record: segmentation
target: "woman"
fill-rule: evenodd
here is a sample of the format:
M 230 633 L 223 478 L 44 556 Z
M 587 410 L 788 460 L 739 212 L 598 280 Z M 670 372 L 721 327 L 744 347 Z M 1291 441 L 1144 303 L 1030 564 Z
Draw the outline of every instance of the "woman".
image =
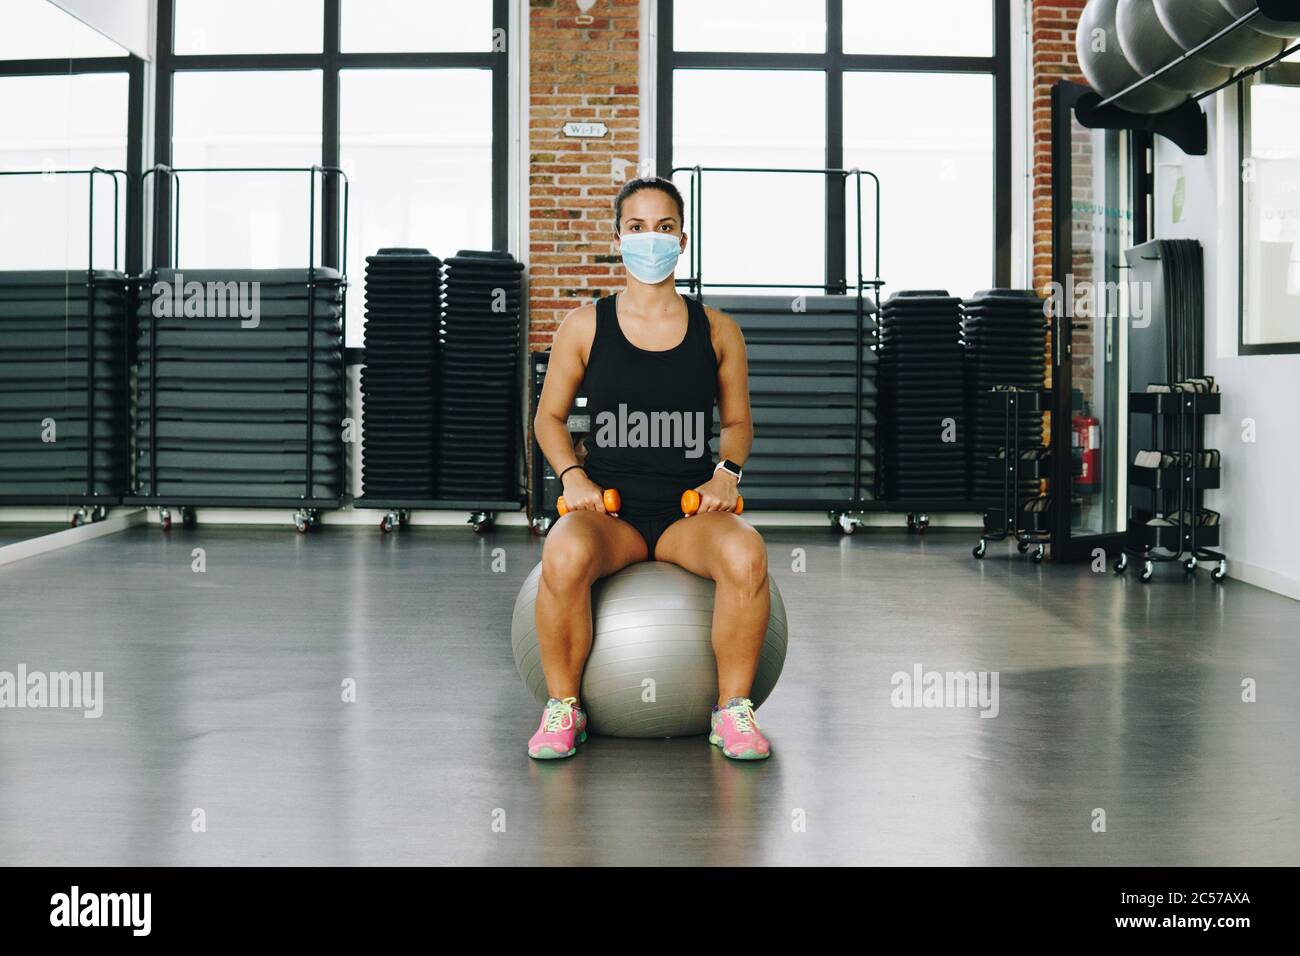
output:
M 638 561 L 668 561 L 716 582 L 712 642 L 717 664 L 719 694 L 711 719 L 710 741 L 733 759 L 764 759 L 771 753 L 748 698 L 769 618 L 766 550 L 759 533 L 734 513 L 743 464 L 753 443 L 744 337 L 731 317 L 678 294 L 672 275 L 685 245 L 683 196 L 668 179 L 650 178 L 626 182 L 615 199 L 616 235 L 628 278 L 625 290 L 569 312 L 557 330 L 534 424 L 538 445 L 562 481 L 568 513 L 555 524 L 546 538 L 536 608 L 536 625 L 549 697 L 538 729 L 529 742 L 528 755 L 541 759 L 571 756 L 586 737 L 586 718 L 578 698 L 581 677 L 592 642 L 590 590 L 593 582 Z M 579 389 L 587 398 L 593 425 L 584 462 L 579 461 L 565 422 Z M 679 504 L 683 490 L 694 487 L 702 497 L 698 513 L 685 519 Z M 707 444 L 716 400 L 720 425 L 719 461 L 715 464 Z M 607 513 L 601 496 L 606 488 L 618 489 L 622 503 L 617 516 Z

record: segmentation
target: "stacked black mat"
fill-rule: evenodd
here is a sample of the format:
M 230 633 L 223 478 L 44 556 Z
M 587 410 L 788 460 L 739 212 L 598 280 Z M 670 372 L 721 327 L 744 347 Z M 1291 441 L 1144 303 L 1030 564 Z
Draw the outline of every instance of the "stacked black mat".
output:
M 138 494 L 166 505 L 198 500 L 232 504 L 333 503 L 344 493 L 346 460 L 341 426 L 345 415 L 342 278 L 335 270 L 183 270 L 182 302 L 193 301 L 189 293 L 224 289 L 256 308 L 254 318 L 220 314 L 211 306 L 175 309 L 177 272 L 158 269 L 143 285 L 140 304 L 135 421 Z M 172 296 L 171 307 L 160 299 Z
M 962 341 L 965 349 L 967 400 L 973 419 L 970 449 L 970 498 L 982 504 L 1001 503 L 1004 489 L 1001 469 L 988 463 L 1007 446 L 1005 406 L 989 398 L 988 391 L 1000 385 L 1039 390 L 1044 387 L 1046 360 L 1046 318 L 1043 300 L 1033 290 L 993 289 L 980 292 L 962 305 Z M 1019 443 L 1022 450 L 1043 446 L 1042 416 L 1028 415 L 1019 418 Z M 1016 496 L 1021 499 L 1037 494 L 1037 480 L 1033 477 L 1034 467 L 1022 463 L 1021 484 Z
M 519 455 L 521 432 L 522 265 L 506 252 L 463 250 L 446 260 L 441 336 L 438 348 L 436 490 L 439 499 L 472 502 L 518 501 L 520 497 Z
M 861 429 L 855 456 L 857 373 L 854 351 L 858 340 L 857 296 L 812 296 L 795 299 L 774 296 L 707 295 L 706 304 L 728 313 L 745 335 L 754 439 L 743 486 L 747 507 L 805 510 L 850 510 L 854 505 L 854 473 L 860 472 L 860 499 L 874 498 L 876 470 L 875 438 L 877 405 L 876 307 L 868 297 L 862 299 Z
M 365 295 L 366 307 L 365 332 L 366 365 L 360 373 L 364 406 L 362 482 L 365 496 L 370 499 L 433 499 L 435 495 L 435 392 L 442 289 L 442 262 L 426 250 L 389 248 L 367 258 Z
M 54 271 L 0 272 L 0 503 L 113 503 L 126 492 L 129 469 L 128 377 L 130 333 L 129 287 L 125 275 L 114 271 Z
M 961 300 L 943 291 L 912 291 L 895 293 L 881 308 L 879 353 L 881 477 L 881 497 L 894 501 L 967 501 L 967 419 L 963 372 L 964 365 L 961 341 Z

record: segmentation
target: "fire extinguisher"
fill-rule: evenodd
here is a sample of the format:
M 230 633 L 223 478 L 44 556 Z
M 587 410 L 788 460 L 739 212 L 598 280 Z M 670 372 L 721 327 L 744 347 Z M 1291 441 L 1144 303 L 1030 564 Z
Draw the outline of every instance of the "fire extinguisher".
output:
M 1082 413 L 1072 417 L 1072 444 L 1077 451 L 1081 469 L 1074 479 L 1075 491 L 1082 495 L 1092 495 L 1100 492 L 1101 470 L 1101 444 L 1100 421 L 1093 416 L 1085 402 Z

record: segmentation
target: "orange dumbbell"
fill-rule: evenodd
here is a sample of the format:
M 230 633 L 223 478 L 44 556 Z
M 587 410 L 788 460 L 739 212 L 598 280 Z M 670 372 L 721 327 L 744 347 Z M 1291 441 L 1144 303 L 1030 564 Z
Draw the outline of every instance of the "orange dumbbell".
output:
M 689 516 L 696 514 L 699 510 L 701 503 L 701 496 L 695 489 L 689 489 L 683 492 L 680 502 L 681 509 L 684 515 Z M 737 516 L 743 513 L 744 503 L 743 496 L 738 496 L 734 512 Z
M 605 509 L 607 513 L 614 514 L 621 510 L 621 497 L 619 493 L 616 489 L 610 488 L 604 490 L 602 498 Z M 563 496 L 560 496 L 557 501 L 557 508 L 558 514 L 562 517 L 567 514 L 569 510 Z

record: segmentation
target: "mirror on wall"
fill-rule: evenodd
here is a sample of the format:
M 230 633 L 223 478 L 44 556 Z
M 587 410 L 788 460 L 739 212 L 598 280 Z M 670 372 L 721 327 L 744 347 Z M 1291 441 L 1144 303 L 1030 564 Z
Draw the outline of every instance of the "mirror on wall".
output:
M 105 462 L 103 449 L 93 450 L 90 423 L 109 428 L 124 412 L 126 397 L 113 388 L 94 387 L 125 335 L 97 326 L 92 340 L 89 323 L 94 301 L 105 293 L 89 290 L 88 271 L 120 272 L 124 269 L 125 177 L 127 154 L 128 65 L 126 51 L 48 0 L 8 0 L 0 6 L 0 550 L 11 555 L 14 547 L 104 513 L 93 506 L 97 480 L 87 465 L 92 456 L 98 467 L 126 467 L 128 462 Z

